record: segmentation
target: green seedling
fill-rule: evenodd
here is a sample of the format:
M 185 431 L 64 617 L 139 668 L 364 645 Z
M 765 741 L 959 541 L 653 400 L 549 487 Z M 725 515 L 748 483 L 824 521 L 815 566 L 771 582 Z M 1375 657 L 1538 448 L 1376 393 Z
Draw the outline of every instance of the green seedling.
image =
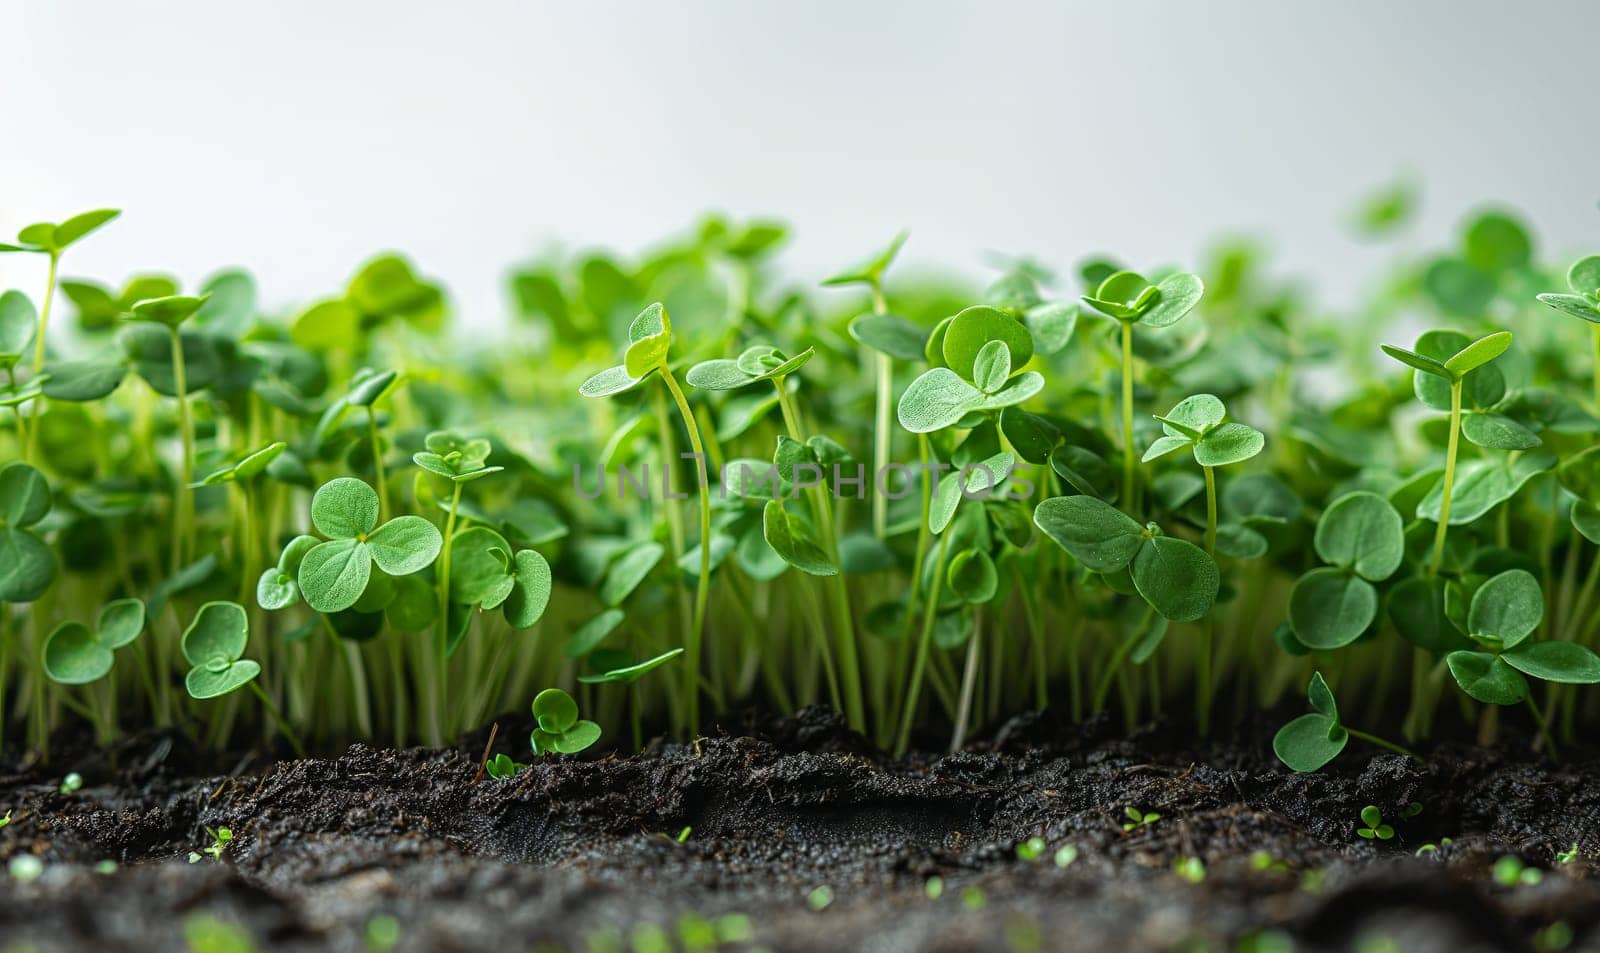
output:
M 0 466 L 0 556 L 0 603 L 31 603 L 45 593 L 56 576 L 58 560 L 34 528 L 51 512 L 52 496 L 48 483 L 39 471 L 25 463 L 13 462 Z
M 926 897 L 930 900 L 938 900 L 944 895 L 945 883 L 942 877 L 935 875 L 927 879 L 924 884 L 924 892 Z
M 1162 818 L 1162 814 L 1155 812 L 1144 812 L 1133 806 L 1125 806 L 1124 813 L 1128 820 L 1122 824 L 1123 832 L 1131 832 L 1151 825 Z
M 1510 705 L 1527 701 L 1554 758 L 1556 745 L 1539 707 L 1531 702 L 1526 676 L 1561 684 L 1592 684 L 1600 682 L 1600 657 L 1584 646 L 1562 641 L 1528 641 L 1544 618 L 1545 602 L 1538 580 L 1526 570 L 1510 569 L 1491 578 L 1473 593 L 1464 630 L 1476 647 L 1451 652 L 1445 657 L 1451 674 L 1462 690 L 1477 701 L 1497 705 Z
M 1141 275 L 1128 271 L 1120 271 L 1104 277 L 1092 295 L 1083 296 L 1084 303 L 1100 313 L 1117 321 L 1119 326 L 1121 359 L 1120 368 L 1123 451 L 1124 466 L 1122 496 L 1124 500 L 1132 501 L 1134 482 L 1134 451 L 1133 414 L 1134 381 L 1133 366 L 1134 343 L 1133 330 L 1136 325 L 1149 329 L 1160 329 L 1172 326 L 1186 316 L 1198 303 L 1204 292 L 1204 285 L 1199 277 L 1186 273 L 1173 274 L 1152 285 Z
M 1571 864 L 1580 858 L 1579 844 L 1575 841 L 1568 849 L 1558 852 L 1556 855 L 1557 862 L 1563 865 Z
M 962 904 L 965 909 L 972 911 L 978 911 L 983 909 L 987 906 L 988 900 L 986 893 L 981 888 L 974 885 L 964 888 L 961 895 Z
M 1538 868 L 1526 866 L 1521 859 L 1513 855 L 1506 855 L 1497 859 L 1491 867 L 1491 876 L 1495 883 L 1503 887 L 1530 886 L 1539 884 L 1543 879 L 1543 872 Z
M 1070 866 L 1078 859 L 1079 853 L 1076 846 L 1068 844 L 1058 848 L 1053 857 L 1053 861 L 1056 867 L 1063 868 Z
M 1569 293 L 1542 293 L 1536 296 L 1540 302 L 1563 313 L 1579 318 L 1589 323 L 1593 350 L 1596 362 L 1593 374 L 1596 406 L 1600 406 L 1600 256 L 1588 256 L 1574 263 L 1566 274 Z
M 1425 335 L 1418 340 L 1415 351 L 1389 345 L 1381 345 L 1381 349 L 1390 357 L 1414 369 L 1414 380 L 1419 396 L 1425 398 L 1434 382 L 1442 382 L 1448 386 L 1449 431 L 1444 470 L 1438 485 L 1437 526 L 1429 567 L 1429 574 L 1437 573 L 1443 561 L 1447 529 L 1451 522 L 1451 506 L 1455 477 L 1457 455 L 1462 426 L 1463 387 L 1473 372 L 1484 369 L 1509 349 L 1512 342 L 1512 332 L 1501 331 L 1473 340 L 1450 333 Z M 1489 373 L 1480 373 L 1473 380 L 1487 382 L 1495 379 Z
M 1018 859 L 1030 863 L 1035 862 L 1041 858 L 1047 849 L 1047 844 L 1042 837 L 1031 837 L 1025 841 L 1016 845 L 1015 852 Z
M 1270 852 L 1263 850 L 1254 850 L 1249 857 L 1251 869 L 1259 872 L 1286 873 L 1290 871 L 1289 864 L 1273 856 Z
M 372 953 L 386 953 L 396 948 L 400 941 L 402 932 L 399 920 L 391 914 L 377 914 L 368 919 L 364 933 L 365 948 Z
M 398 516 L 379 526 L 379 498 L 371 486 L 360 480 L 341 476 L 321 486 L 313 496 L 311 510 L 312 524 L 327 540 L 308 549 L 301 557 L 297 576 L 298 586 L 307 603 L 319 613 L 338 612 L 353 607 L 366 591 L 374 565 L 388 576 L 402 576 L 421 571 L 434 563 L 444 542 L 438 529 L 420 516 Z
M 578 389 L 582 396 L 596 398 L 615 396 L 633 389 L 652 376 L 659 376 L 675 404 L 688 435 L 697 462 L 699 515 L 699 562 L 692 618 L 685 639 L 689 662 L 686 686 L 687 718 L 692 733 L 698 729 L 700 685 L 697 674 L 701 657 L 701 645 L 711 573 L 711 513 L 707 457 L 697 419 L 668 361 L 668 353 L 673 340 L 671 319 L 665 307 L 658 302 L 650 305 L 635 317 L 628 327 L 628 344 L 622 365 L 609 368 L 590 377 Z M 665 415 L 658 413 L 665 441 Z
M 1394 828 L 1388 824 L 1384 823 L 1379 808 L 1373 805 L 1367 805 L 1360 813 L 1361 826 L 1356 830 L 1357 835 L 1363 839 L 1391 840 L 1395 835 Z
M 40 313 L 38 330 L 35 337 L 34 373 L 38 373 L 43 369 L 45 361 L 47 329 L 60 258 L 66 249 L 119 216 L 120 210 L 102 209 L 78 214 L 59 223 L 37 223 L 21 228 L 14 243 L 0 243 L 0 253 L 21 252 L 47 255 L 49 262 L 44 303 Z
M 1314 672 L 1307 689 L 1308 699 L 1313 711 L 1291 721 L 1276 733 L 1273 743 L 1274 752 L 1285 765 L 1298 772 L 1316 772 L 1342 752 L 1352 736 L 1382 748 L 1416 759 L 1416 755 L 1404 748 L 1371 734 L 1350 728 L 1342 723 L 1335 698 L 1320 672 Z
M 81 775 L 77 772 L 71 772 L 64 776 L 58 787 L 58 792 L 63 795 L 69 795 L 81 789 L 83 785 L 84 781 Z
M 579 710 L 575 701 L 564 691 L 552 688 L 540 692 L 533 701 L 532 710 L 537 726 L 530 735 L 530 744 L 536 754 L 576 754 L 593 745 L 601 737 L 601 729 L 595 722 L 579 719 Z
M 1433 843 L 1425 843 L 1416 850 L 1414 855 L 1419 858 L 1429 854 L 1435 853 L 1442 848 L 1448 847 L 1453 843 L 1453 839 L 1447 837 L 1441 839 L 1437 844 Z
M 211 841 L 209 845 L 203 848 L 201 852 L 209 857 L 214 861 L 220 861 L 223 854 L 234 836 L 230 828 L 223 826 L 214 829 L 209 827 L 204 828 Z
M 513 777 L 529 765 L 517 762 L 502 752 L 487 761 L 485 767 L 486 772 L 491 778 L 500 779 L 507 779 Z
M 1400 515 L 1387 500 L 1371 492 L 1359 491 L 1340 497 L 1324 512 L 1317 525 L 1314 543 L 1318 555 L 1329 565 L 1298 577 L 1289 600 L 1289 621 L 1297 641 L 1313 650 L 1332 650 L 1353 643 L 1375 622 L 1380 597 L 1374 584 L 1389 578 L 1400 567 L 1405 551 L 1404 526 Z
M 279 710 L 257 681 L 261 668 L 257 661 L 243 657 L 248 643 L 249 621 L 243 606 L 230 602 L 209 602 L 202 606 L 182 636 L 181 651 L 190 668 L 184 682 L 188 695 L 197 700 L 209 700 L 227 695 L 247 685 L 261 702 L 298 755 L 305 756 L 297 736 Z
M 1126 574 L 1139 595 L 1161 616 L 1171 621 L 1190 622 L 1203 618 L 1215 602 L 1220 586 L 1220 573 L 1214 560 L 1203 549 L 1183 539 L 1167 535 L 1153 522 L 1141 526 L 1137 521 L 1104 501 L 1088 496 L 1055 497 L 1042 501 L 1034 511 L 1034 523 L 1049 537 L 1078 560 L 1088 570 L 1108 575 Z
M 13 880 L 25 883 L 36 880 L 43 874 L 44 868 L 43 861 L 37 856 L 30 854 L 17 854 L 12 857 L 8 863 L 8 873 Z
M 812 889 L 806 896 L 806 904 L 813 911 L 820 912 L 832 904 L 835 898 L 833 889 L 826 885 L 821 885 Z

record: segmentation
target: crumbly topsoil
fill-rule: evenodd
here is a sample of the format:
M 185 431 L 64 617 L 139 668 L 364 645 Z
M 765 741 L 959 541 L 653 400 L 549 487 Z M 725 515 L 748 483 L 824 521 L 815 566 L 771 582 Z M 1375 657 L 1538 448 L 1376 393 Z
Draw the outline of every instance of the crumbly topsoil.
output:
M 1106 720 L 1071 726 L 1043 716 L 1016 720 L 965 753 L 887 761 L 842 728 L 831 713 L 813 709 L 792 720 L 760 720 L 689 745 L 662 745 L 637 756 L 539 761 L 513 780 L 475 779 L 484 734 L 448 750 L 352 748 L 334 759 L 226 762 L 175 737 L 142 737 L 116 750 L 0 775 L 1 864 L 24 852 L 42 858 L 43 874 L 25 882 L 0 875 L 0 947 L 22 940 L 49 949 L 181 949 L 197 914 L 243 926 L 259 950 L 368 949 L 368 922 L 381 913 L 399 920 L 399 950 L 650 949 L 660 926 L 675 943 L 728 913 L 746 914 L 753 941 L 723 948 L 819 951 L 1229 949 L 1259 929 L 1281 931 L 1301 950 L 1529 950 L 1556 920 L 1571 930 L 1571 949 L 1600 948 L 1600 892 L 1593 877 L 1600 844 L 1600 760 L 1549 767 L 1513 740 L 1492 751 L 1444 745 L 1420 764 L 1356 744 L 1320 775 L 1294 775 L 1273 760 L 1264 731 L 1194 749 L 1158 729 L 1127 735 Z M 1489 867 L 1508 853 L 1545 870 L 1540 882 L 1508 888 L 1495 884 Z M 1376 804 L 1398 833 L 1387 842 L 1357 837 L 1360 809 Z M 219 861 L 186 859 L 207 843 L 204 827 L 229 826 L 236 836 Z M 1037 835 L 1049 845 L 1037 862 L 1019 860 L 1015 845 Z M 1125 806 L 1161 814 L 1157 822 L 1124 832 Z M 525 753 L 526 726 L 501 732 L 497 749 Z M 1192 856 L 1206 865 L 1198 884 L 1174 873 L 1174 862 Z M 87 783 L 69 796 L 55 790 L 62 773 L 77 767 Z M 1070 843 L 1077 859 L 1058 868 L 1053 852 Z M 1577 841 L 1581 857 L 1563 865 L 1555 856 Z M 1449 837 L 1453 843 L 1417 858 L 1417 847 Z M 940 877 L 943 895 L 930 899 L 927 881 Z M 195 764 L 232 772 L 196 777 Z

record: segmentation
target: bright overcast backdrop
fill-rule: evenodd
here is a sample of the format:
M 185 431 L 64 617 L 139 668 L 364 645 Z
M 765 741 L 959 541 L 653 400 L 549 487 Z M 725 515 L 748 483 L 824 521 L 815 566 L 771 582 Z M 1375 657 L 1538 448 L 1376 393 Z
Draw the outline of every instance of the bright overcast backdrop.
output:
M 690 224 L 705 209 L 786 217 L 797 229 L 782 263 L 803 278 L 874 249 L 902 225 L 913 232 L 907 258 L 983 274 L 984 251 L 1026 252 L 1061 267 L 1090 252 L 1190 264 L 1218 229 L 1272 236 L 1284 267 L 1311 273 L 1338 300 L 1377 260 L 1343 229 L 1353 202 L 1371 187 L 1409 169 L 1425 183 L 1426 207 L 1415 241 L 1444 240 L 1467 206 L 1488 199 L 1523 208 L 1552 252 L 1600 246 L 1599 4 L 1591 0 L 1286 3 L 1279 0 L 1184 2 L 673 2 L 587 3 L 277 0 L 261 3 L 0 0 L 6 78 L 0 82 L 0 233 L 105 204 L 126 209 L 125 218 L 73 251 L 65 272 L 117 282 L 134 269 L 172 269 L 191 285 L 215 267 L 242 262 L 257 271 L 267 303 L 285 306 L 335 289 L 376 249 L 399 248 L 450 286 L 466 321 L 482 327 L 505 319 L 504 269 L 555 239 L 631 250 Z M 38 292 L 38 263 L 0 255 L 0 284 Z

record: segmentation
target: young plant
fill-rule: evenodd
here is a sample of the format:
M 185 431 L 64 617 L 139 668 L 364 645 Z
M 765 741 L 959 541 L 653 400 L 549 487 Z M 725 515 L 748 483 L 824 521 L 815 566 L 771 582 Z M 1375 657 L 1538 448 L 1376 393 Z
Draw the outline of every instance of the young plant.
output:
M 1431 332 L 1418 339 L 1415 351 L 1385 344 L 1380 347 L 1390 357 L 1415 370 L 1414 382 L 1419 398 L 1431 408 L 1438 403 L 1438 381 L 1448 387 L 1449 428 L 1444 471 L 1438 486 L 1437 528 L 1428 570 L 1430 575 L 1436 574 L 1443 562 L 1447 529 L 1451 522 L 1451 498 L 1454 487 L 1457 455 L 1462 426 L 1463 387 L 1474 372 L 1484 368 L 1509 349 L 1513 337 L 1510 331 L 1499 331 L 1471 341 L 1452 332 Z M 1480 373 L 1473 379 L 1487 383 L 1494 379 L 1493 375 Z
M 1404 524 L 1391 502 L 1371 492 L 1359 491 L 1341 496 L 1319 518 L 1313 542 L 1316 552 L 1328 566 L 1311 570 L 1295 581 L 1289 600 L 1289 620 L 1296 639 L 1309 649 L 1326 651 L 1348 646 L 1368 630 L 1377 616 L 1379 598 L 1375 584 L 1387 579 L 1400 567 L 1405 551 Z
M 576 754 L 593 745 L 601 736 L 601 728 L 594 721 L 580 720 L 578 706 L 571 696 L 559 689 L 552 688 L 539 692 L 532 704 L 532 711 L 538 726 L 530 734 L 530 744 L 536 754 Z
M 78 622 L 63 622 L 54 629 L 45 641 L 42 660 L 45 672 L 53 681 L 63 685 L 83 685 L 98 681 L 112 672 L 115 650 L 133 643 L 142 632 L 145 624 L 145 606 L 139 599 L 116 600 L 102 608 L 94 630 Z
M 1282 727 L 1273 738 L 1273 749 L 1279 760 L 1294 771 L 1308 773 L 1318 771 L 1342 752 L 1352 736 L 1382 748 L 1416 759 L 1412 752 L 1378 737 L 1346 726 L 1341 720 L 1336 700 L 1320 672 L 1314 672 L 1307 689 L 1312 712 L 1298 717 Z
M 686 635 L 686 649 L 689 659 L 686 680 L 687 720 L 691 734 L 698 732 L 700 682 L 701 644 L 711 573 L 711 520 L 708 463 L 697 420 L 667 359 L 673 338 L 670 316 L 663 305 L 658 302 L 648 306 L 633 319 L 627 333 L 629 344 L 625 351 L 623 364 L 603 370 L 587 379 L 578 390 L 582 396 L 593 398 L 609 397 L 632 390 L 653 375 L 658 375 L 676 405 L 689 438 L 696 465 L 700 523 L 699 549 L 700 559 L 691 625 Z
M 513 777 L 529 765 L 517 762 L 504 753 L 499 753 L 485 763 L 485 771 L 491 778 L 500 779 L 505 779 Z
M 1590 327 L 1594 365 L 1592 372 L 1595 404 L 1600 408 L 1600 256 L 1588 256 L 1574 263 L 1566 274 L 1570 293 L 1540 293 L 1536 299 L 1552 308 L 1588 322 Z
M 307 549 L 301 557 L 297 583 L 308 604 L 317 612 L 332 613 L 353 607 L 367 589 L 374 565 L 389 576 L 409 575 L 429 567 L 439 555 L 443 542 L 439 529 L 420 516 L 404 515 L 378 525 L 380 504 L 377 493 L 365 481 L 343 476 L 321 486 L 313 496 L 311 511 L 313 525 L 327 540 Z
M 49 256 L 45 293 L 39 319 L 39 325 L 35 340 L 33 370 L 36 375 L 44 369 L 48 324 L 59 262 L 65 249 L 119 216 L 120 210 L 103 209 L 78 214 L 59 223 L 38 223 L 27 226 L 20 230 L 14 243 L 0 243 L 0 253 L 15 252 L 42 254 Z
M 1169 328 L 1187 315 L 1198 303 L 1204 292 L 1203 282 L 1193 274 L 1175 272 L 1153 285 L 1142 276 L 1130 271 L 1119 271 L 1104 277 L 1092 295 L 1083 296 L 1084 303 L 1117 322 L 1120 330 L 1120 365 L 1123 472 L 1122 499 L 1130 506 L 1134 505 L 1133 370 L 1133 329 L 1135 325 L 1151 329 Z
M 304 751 L 297 737 L 277 707 L 256 680 L 262 668 L 255 660 L 243 658 L 248 642 L 248 617 L 242 606 L 231 602 L 209 602 L 202 606 L 182 636 L 181 649 L 184 657 L 191 667 L 185 679 L 186 691 L 195 700 L 207 700 L 222 697 L 248 685 L 260 701 L 298 755 L 304 758 Z
M 1159 812 L 1145 812 L 1131 805 L 1124 807 L 1124 813 L 1128 820 L 1123 823 L 1122 827 L 1125 833 L 1130 833 L 1153 824 L 1163 817 Z
M 195 519 L 192 488 L 195 459 L 195 434 L 185 360 L 185 343 L 180 328 L 204 306 L 209 297 L 170 295 L 136 302 L 127 316 L 130 321 L 164 328 L 168 340 L 174 395 L 177 402 L 182 449 L 179 477 L 174 497 L 174 542 L 171 567 L 173 571 L 195 556 Z
M 1445 656 L 1449 671 L 1462 690 L 1477 701 L 1494 705 L 1510 705 L 1526 701 L 1554 759 L 1557 749 L 1542 712 L 1532 701 L 1526 676 L 1561 684 L 1600 684 L 1600 656 L 1582 645 L 1558 640 L 1528 641 L 1544 618 L 1545 600 L 1537 579 L 1524 569 L 1510 569 L 1490 578 L 1472 594 L 1464 632 L 1476 647 L 1454 651 Z
M 1495 883 L 1503 887 L 1532 886 L 1542 882 L 1543 873 L 1539 868 L 1527 866 L 1520 858 L 1513 855 L 1506 855 L 1497 859 L 1491 868 L 1491 876 Z
M 12 462 L 0 467 L 0 603 L 31 603 L 45 593 L 56 576 L 57 564 L 55 554 L 33 528 L 51 512 L 52 500 L 49 484 L 38 470 L 23 462 Z
M 1373 805 L 1368 805 L 1360 811 L 1361 826 L 1356 831 L 1357 835 L 1363 839 L 1391 840 L 1395 835 L 1394 828 L 1383 821 L 1380 809 Z
M 220 861 L 228 845 L 233 840 L 234 835 L 231 829 L 223 825 L 216 828 L 206 827 L 205 830 L 212 843 L 202 848 L 200 852 L 191 852 L 189 859 L 190 863 L 198 862 L 202 854 L 209 857 L 214 861 Z

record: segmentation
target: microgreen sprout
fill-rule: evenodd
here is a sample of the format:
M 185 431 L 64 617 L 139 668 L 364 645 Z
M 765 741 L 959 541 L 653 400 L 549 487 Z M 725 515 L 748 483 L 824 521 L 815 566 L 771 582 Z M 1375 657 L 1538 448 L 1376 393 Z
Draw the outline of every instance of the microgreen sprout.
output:
M 532 711 L 538 726 L 531 732 L 530 743 L 536 754 L 576 754 L 593 745 L 601 737 L 601 729 L 595 722 L 580 719 L 578 706 L 571 696 L 560 689 L 551 688 L 540 692 L 532 704 Z
M 486 773 L 492 778 L 499 779 L 505 779 L 513 777 L 528 766 L 517 762 L 504 753 L 498 753 L 485 764 Z
M 825 909 L 832 904 L 835 898 L 833 889 L 826 885 L 821 885 L 812 889 L 806 896 L 806 904 L 811 910 L 819 912 Z
M 1047 844 L 1043 838 L 1034 836 L 1016 845 L 1015 852 L 1019 860 L 1031 863 L 1040 859 L 1047 849 Z
M 1453 843 L 1453 839 L 1446 837 L 1441 839 L 1437 844 L 1433 843 L 1426 843 L 1417 848 L 1414 854 L 1417 858 L 1429 854 L 1436 853 L 1439 849 L 1447 847 Z
M 60 794 L 67 795 L 74 793 L 82 788 L 84 781 L 81 775 L 77 772 L 69 772 L 61 781 L 58 786 L 58 790 Z
M 1190 883 L 1197 884 L 1204 881 L 1206 874 L 1206 868 L 1201 858 L 1190 856 L 1177 858 L 1173 866 L 1174 873 L 1182 879 Z
M 1057 849 L 1053 856 L 1053 861 L 1056 867 L 1061 868 L 1067 867 L 1074 863 L 1078 858 L 1079 852 L 1075 845 L 1067 844 Z
M 1357 835 L 1364 839 L 1391 840 L 1395 835 L 1394 828 L 1383 821 L 1380 809 L 1373 805 L 1368 805 L 1361 810 L 1360 814 L 1361 826 L 1356 831 Z
M 924 883 L 924 892 L 926 897 L 930 900 L 939 900 L 943 895 L 945 887 L 945 883 L 942 877 L 936 875 L 928 878 Z
M 231 829 L 225 826 L 220 826 L 214 829 L 207 826 L 206 831 L 212 842 L 208 845 L 200 851 L 215 861 L 220 861 L 228 845 L 233 839 L 234 835 Z
M 1556 858 L 1557 862 L 1563 865 L 1571 864 L 1580 858 L 1579 844 L 1574 841 L 1568 849 L 1561 851 L 1556 854 Z
M 1123 832 L 1132 832 L 1138 829 L 1149 826 L 1161 819 L 1162 815 L 1156 812 L 1144 812 L 1130 804 L 1124 808 L 1124 814 L 1129 819 L 1122 824 Z

